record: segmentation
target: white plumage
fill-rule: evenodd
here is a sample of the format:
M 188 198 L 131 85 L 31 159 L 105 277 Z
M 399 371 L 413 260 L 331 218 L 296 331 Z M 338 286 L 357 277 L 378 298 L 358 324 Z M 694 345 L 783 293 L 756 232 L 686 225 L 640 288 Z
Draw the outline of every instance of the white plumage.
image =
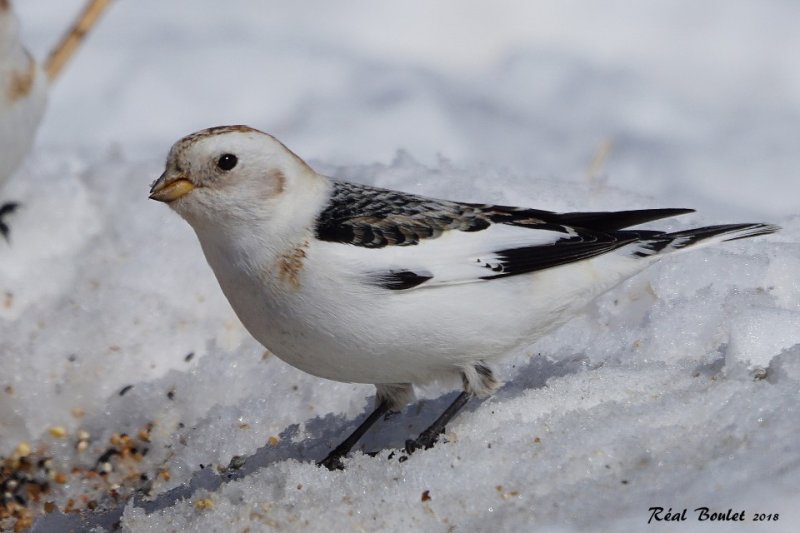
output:
M 78 17 L 57 47 L 50 54 L 43 69 L 19 40 L 18 24 L 9 0 L 0 0 L 0 196 L 3 183 L 16 171 L 31 149 L 40 122 L 45 110 L 50 83 L 56 77 L 108 4 L 108 0 L 89 0 L 82 14 Z M 15 201 L 0 202 L 0 236 L 8 238 L 9 228 L 4 219 L 19 206 Z
M 14 210 L 18 205 L 13 202 L 2 203 L 2 185 L 15 172 L 30 150 L 40 121 L 46 107 L 48 84 L 45 73 L 19 40 L 17 20 L 8 0 L 0 0 L 0 235 L 8 238 L 8 227 L 4 221 L 4 216 Z
M 0 185 L 13 174 L 29 151 L 32 144 L 46 105 L 48 84 L 45 73 L 19 40 L 18 22 L 7 0 L 0 0 Z
M 150 197 L 167 203 L 193 226 L 207 259 L 231 305 L 252 335 L 281 359 L 309 373 L 332 380 L 377 384 L 379 411 L 399 408 L 413 399 L 413 385 L 444 378 L 462 378 L 465 394 L 448 418 L 473 394 L 488 395 L 499 385 L 489 363 L 521 344 L 531 342 L 567 321 L 595 297 L 633 275 L 667 253 L 708 243 L 769 233 L 777 228 L 761 224 L 742 224 L 701 228 L 672 234 L 622 229 L 649 220 L 685 213 L 689 210 L 652 210 L 609 213 L 554 213 L 523 208 L 457 203 L 340 182 L 319 175 L 273 137 L 240 125 L 203 130 L 179 141 L 172 147 L 164 174 L 153 184 Z M 444 423 L 412 442 L 409 450 L 433 444 Z M 323 463 L 333 468 L 350 447 L 342 445 Z

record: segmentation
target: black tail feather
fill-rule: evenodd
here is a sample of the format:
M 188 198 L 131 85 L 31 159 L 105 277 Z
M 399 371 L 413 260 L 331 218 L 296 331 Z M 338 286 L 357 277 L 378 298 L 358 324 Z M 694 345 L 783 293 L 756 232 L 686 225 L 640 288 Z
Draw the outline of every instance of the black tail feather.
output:
M 596 231 L 614 231 L 661 219 L 694 212 L 694 209 L 669 208 L 665 209 L 653 209 L 607 212 L 573 212 L 557 214 L 553 222 L 566 224 L 572 226 L 589 229 Z
M 744 223 L 740 224 L 719 225 L 696 228 L 682 231 L 643 236 L 643 243 L 646 251 L 637 253 L 637 255 L 644 256 L 659 252 L 667 248 L 677 250 L 689 247 L 702 241 L 718 237 L 718 242 L 730 241 L 774 233 L 779 230 L 779 226 L 761 223 Z

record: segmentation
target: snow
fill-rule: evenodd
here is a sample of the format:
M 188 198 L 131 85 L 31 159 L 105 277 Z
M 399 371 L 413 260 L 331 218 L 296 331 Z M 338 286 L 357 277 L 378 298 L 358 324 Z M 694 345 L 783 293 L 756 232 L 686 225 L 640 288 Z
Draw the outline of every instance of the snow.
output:
M 732 525 L 695 521 L 695 507 L 748 512 L 742 530 L 791 531 L 797 528 L 800 481 L 797 404 L 800 384 L 800 233 L 797 133 L 800 122 L 800 72 L 796 64 L 798 4 L 707 1 L 701 11 L 688 1 L 624 2 L 407 2 L 393 5 L 354 1 L 297 3 L 180 0 L 149 8 L 145 2 L 117 2 L 50 92 L 49 107 L 29 161 L 0 191 L 25 206 L 11 218 L 11 244 L 0 243 L 0 454 L 9 457 L 24 442 L 66 477 L 44 496 L 60 508 L 37 520 L 35 532 L 119 525 L 126 531 L 307 529 L 426 530 L 645 530 L 651 507 L 689 509 L 686 530 L 723 531 Z M 424 401 L 379 424 L 358 447 L 378 456 L 355 453 L 341 473 L 313 466 L 372 408 L 373 387 L 315 379 L 280 362 L 249 337 L 224 299 L 190 228 L 162 205 L 146 199 L 171 143 L 192 130 L 225 123 L 244 123 L 272 132 L 318 169 L 340 177 L 441 197 L 571 211 L 690 206 L 699 212 L 653 225 L 667 230 L 714 223 L 764 221 L 784 226 L 776 235 L 720 245 L 666 259 L 605 295 L 560 330 L 506 359 L 501 369 L 506 384 L 491 400 L 472 402 L 448 427 L 447 442 L 398 462 L 404 440 L 423 428 L 453 399 L 437 386 L 421 391 Z M 42 58 L 81 1 L 17 1 L 25 42 Z M 111 445 L 126 453 L 107 459 L 112 471 L 103 477 L 88 472 Z M 70 498 L 80 510 L 96 499 L 96 511 L 61 513 Z M 780 513 L 778 522 L 754 523 L 753 513 Z M 589 171 L 602 146 L 611 147 L 597 170 Z M 142 487 L 148 496 L 128 497 Z

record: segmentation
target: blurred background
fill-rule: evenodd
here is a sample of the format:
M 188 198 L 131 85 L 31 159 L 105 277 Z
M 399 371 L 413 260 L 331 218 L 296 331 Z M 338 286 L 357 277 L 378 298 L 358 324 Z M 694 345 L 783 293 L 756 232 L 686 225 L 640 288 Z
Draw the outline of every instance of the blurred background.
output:
M 39 133 L 39 146 L 114 147 L 130 157 L 163 157 L 172 142 L 187 132 L 217 124 L 244 123 L 273 133 L 303 157 L 336 165 L 390 163 L 400 149 L 426 165 L 443 157 L 460 166 L 483 164 L 513 173 L 566 180 L 602 179 L 608 184 L 658 198 L 677 198 L 720 215 L 730 210 L 753 216 L 796 214 L 797 198 L 780 192 L 795 182 L 800 164 L 800 35 L 796 30 L 800 4 L 790 1 L 654 1 L 645 3 L 576 1 L 441 1 L 429 2 L 306 1 L 294 3 L 240 0 L 121 1 L 115 2 L 53 89 L 48 112 Z M 27 0 L 16 2 L 24 39 L 38 58 L 44 56 L 84 0 Z

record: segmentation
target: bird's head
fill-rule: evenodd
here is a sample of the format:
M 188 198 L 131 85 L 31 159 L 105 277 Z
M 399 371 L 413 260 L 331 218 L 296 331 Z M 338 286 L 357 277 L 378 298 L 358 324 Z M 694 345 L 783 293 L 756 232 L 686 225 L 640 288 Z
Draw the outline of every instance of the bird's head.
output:
M 246 126 L 223 126 L 204 130 L 188 135 L 174 144 L 168 155 L 165 172 L 151 185 L 150 198 L 167 203 L 193 226 L 217 225 L 270 218 L 292 192 L 307 187 L 316 175 L 303 161 L 272 136 Z

